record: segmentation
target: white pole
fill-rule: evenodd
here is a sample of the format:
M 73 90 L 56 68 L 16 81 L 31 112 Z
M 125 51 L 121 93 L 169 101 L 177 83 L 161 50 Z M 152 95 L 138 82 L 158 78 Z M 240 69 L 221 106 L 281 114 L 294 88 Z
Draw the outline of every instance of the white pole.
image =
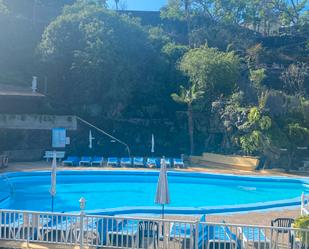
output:
M 195 239 L 193 247 L 191 244 L 190 247 L 198 249 L 198 243 L 199 237 L 198 239 L 199 233 L 199 228 L 200 224 L 199 220 L 197 220 L 195 226 Z M 194 233 L 194 230 L 193 231 Z
M 154 146 L 155 148 L 154 134 L 152 134 L 151 145 L 151 151 L 152 155 L 153 155 L 155 151 L 153 150 L 155 150 Z
M 90 123 L 83 119 L 77 116 L 75 116 L 77 120 L 78 120 L 87 125 L 93 128 L 103 134 L 107 136 L 121 144 L 125 146 L 127 150 L 129 158 L 130 156 L 131 158 L 131 154 L 130 149 L 128 145 L 122 141 L 109 134 L 103 130 Z
M 302 192 L 301 199 L 301 215 L 305 214 L 304 213 L 304 211 L 303 211 L 305 208 L 305 196 L 304 192 Z
M 32 91 L 34 94 L 37 90 L 37 76 L 33 76 L 32 82 L 32 86 L 31 89 L 32 87 Z
M 80 216 L 80 249 L 83 249 L 83 236 L 84 220 L 84 211 L 86 203 L 86 201 L 84 197 L 83 197 L 79 200 L 80 206 L 80 211 L 81 209 Z

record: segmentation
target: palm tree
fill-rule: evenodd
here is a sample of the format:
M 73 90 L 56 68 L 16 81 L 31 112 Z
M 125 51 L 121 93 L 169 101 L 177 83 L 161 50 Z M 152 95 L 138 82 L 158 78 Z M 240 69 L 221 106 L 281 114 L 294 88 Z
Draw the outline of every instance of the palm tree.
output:
M 187 105 L 188 126 L 188 130 L 190 139 L 190 154 L 193 155 L 194 153 L 194 129 L 193 114 L 192 105 L 194 102 L 202 97 L 204 93 L 204 91 L 199 88 L 196 84 L 194 84 L 187 89 L 182 86 L 180 86 L 180 92 L 179 94 L 173 93 L 171 96 L 174 101 L 178 103 L 182 103 Z

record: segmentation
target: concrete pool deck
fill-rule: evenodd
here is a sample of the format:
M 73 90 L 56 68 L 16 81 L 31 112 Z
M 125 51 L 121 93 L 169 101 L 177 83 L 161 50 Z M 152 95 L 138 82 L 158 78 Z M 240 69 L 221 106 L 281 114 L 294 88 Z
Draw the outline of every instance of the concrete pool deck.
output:
M 193 165 L 189 167 L 184 169 L 176 169 L 172 168 L 167 170 L 181 171 L 188 172 L 202 172 L 218 174 L 246 175 L 259 176 L 275 176 L 298 177 L 309 177 L 309 172 L 294 172 L 287 173 L 282 170 L 278 169 L 263 170 L 253 171 L 248 171 L 236 169 L 217 169 L 213 167 L 209 168 L 205 167 L 200 167 L 197 165 Z M 41 161 L 37 162 L 13 162 L 9 163 L 9 167 L 2 169 L 0 169 L 0 173 L 13 172 L 41 171 L 51 170 L 51 162 Z M 147 168 L 123 168 L 105 167 L 107 166 L 99 167 L 81 167 L 77 166 L 69 167 L 64 167 L 59 165 L 57 170 L 96 170 L 94 171 L 110 169 L 115 170 L 147 170 Z
M 290 208 L 285 208 L 265 211 L 228 214 L 221 214 L 217 215 L 213 214 L 207 216 L 207 221 L 214 222 L 220 222 L 223 220 L 229 223 L 245 224 L 260 225 L 270 225 L 271 220 L 280 217 L 284 217 L 295 218 L 300 215 L 300 207 L 292 207 Z M 244 171 L 232 169 L 231 170 L 215 169 L 202 168 L 194 166 L 186 169 L 171 169 L 176 171 L 195 172 L 203 172 L 219 174 L 247 175 L 272 176 L 303 177 L 309 176 L 304 174 L 288 174 L 284 172 L 276 170 L 250 171 Z M 39 161 L 41 162 L 26 162 L 10 163 L 9 167 L 4 169 L 0 169 L 0 173 L 16 172 L 43 171 L 50 170 L 51 162 Z M 57 169 L 62 170 L 93 170 L 97 171 L 101 169 L 102 170 L 110 169 L 117 170 L 137 170 L 137 168 L 124 168 L 96 167 L 62 167 L 62 166 Z M 191 219 L 195 216 L 177 216 L 177 218 L 186 219 Z

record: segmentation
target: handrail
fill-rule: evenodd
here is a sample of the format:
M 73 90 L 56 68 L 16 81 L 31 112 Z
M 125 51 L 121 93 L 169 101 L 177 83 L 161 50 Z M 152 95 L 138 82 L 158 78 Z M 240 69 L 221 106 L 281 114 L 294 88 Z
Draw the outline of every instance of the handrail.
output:
M 128 145 L 129 144 L 127 144 L 119 139 L 118 139 L 115 137 L 111 135 L 105 131 L 92 124 L 85 120 L 77 116 L 76 115 L 76 119 L 89 126 L 95 129 L 105 135 L 116 141 L 121 144 L 125 146 L 128 152 L 129 157 L 131 157 L 130 149 Z
M 253 225 L 195 221 L 186 219 L 182 220 L 141 217 L 90 215 L 84 214 L 83 209 L 80 214 L 64 213 L 38 212 L 10 210 L 0 209 L 0 223 L 1 227 L 0 240 L 10 240 L 15 242 L 19 242 L 66 245 L 71 245 L 81 246 L 78 248 L 116 248 L 125 249 L 129 248 L 136 249 L 146 248 L 153 249 L 159 248 L 172 249 L 200 249 L 223 248 L 245 249 L 258 248 L 278 248 L 279 244 L 283 248 L 308 248 L 309 229 Z M 281 231 L 287 231 L 289 236 L 280 236 L 280 233 L 287 233 Z
M 309 196 L 307 195 L 305 195 L 304 191 L 301 196 L 301 215 L 308 215 L 309 213 Z

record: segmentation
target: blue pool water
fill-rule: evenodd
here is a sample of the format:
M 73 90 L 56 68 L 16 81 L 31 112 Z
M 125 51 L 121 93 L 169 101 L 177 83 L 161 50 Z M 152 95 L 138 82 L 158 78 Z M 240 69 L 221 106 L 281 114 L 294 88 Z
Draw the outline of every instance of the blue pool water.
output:
M 301 193 L 309 191 L 305 181 L 301 179 L 246 177 L 223 175 L 217 175 L 198 173 L 169 172 L 168 176 L 171 199 L 171 204 L 167 206 L 167 212 L 174 213 L 204 213 L 254 210 L 281 206 L 298 205 Z M 159 212 L 160 206 L 153 204 L 158 176 L 158 172 L 152 171 L 143 172 L 113 171 L 59 171 L 57 177 L 57 194 L 54 201 L 54 210 L 60 212 L 79 211 L 78 201 L 82 195 L 87 199 L 86 211 L 99 213 L 106 212 L 132 213 L 137 212 Z M 31 172 L 27 173 L 13 173 L 0 177 L 0 208 L 5 208 L 22 210 L 51 211 L 51 198 L 49 193 L 50 183 L 50 172 Z

